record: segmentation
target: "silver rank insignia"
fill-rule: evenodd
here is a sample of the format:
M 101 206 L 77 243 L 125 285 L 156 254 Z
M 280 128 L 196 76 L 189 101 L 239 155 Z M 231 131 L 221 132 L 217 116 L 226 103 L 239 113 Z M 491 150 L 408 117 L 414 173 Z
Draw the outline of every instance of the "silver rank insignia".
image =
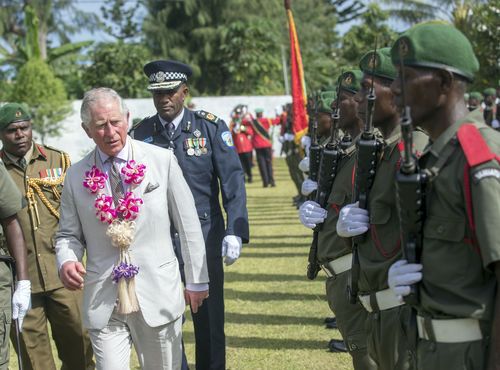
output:
M 197 128 L 193 133 L 195 137 L 199 138 L 201 135 L 201 133 Z

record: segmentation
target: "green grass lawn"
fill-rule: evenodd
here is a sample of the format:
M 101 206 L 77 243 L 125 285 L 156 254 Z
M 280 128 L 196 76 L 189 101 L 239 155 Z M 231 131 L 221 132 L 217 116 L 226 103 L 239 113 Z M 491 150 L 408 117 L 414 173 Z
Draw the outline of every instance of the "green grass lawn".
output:
M 296 192 L 290 179 L 284 160 L 277 158 L 274 162 L 277 187 L 263 188 L 255 166 L 254 184 L 249 184 L 247 189 L 250 224 L 250 244 L 244 246 L 241 258 L 233 265 L 225 268 L 226 335 L 227 341 L 227 368 L 234 370 L 278 370 L 323 369 L 342 370 L 353 369 L 348 354 L 334 354 L 327 351 L 327 343 L 332 338 L 340 338 L 338 331 L 324 329 L 323 319 L 331 313 L 325 300 L 324 275 L 320 273 L 318 279 L 312 282 L 305 278 L 307 258 L 312 232 L 301 225 L 291 199 Z M 188 316 L 184 328 L 187 356 L 190 364 L 194 364 L 194 340 L 192 322 Z M 11 356 L 11 368 L 18 368 L 13 350 Z M 134 353 L 132 359 L 132 368 L 139 369 Z

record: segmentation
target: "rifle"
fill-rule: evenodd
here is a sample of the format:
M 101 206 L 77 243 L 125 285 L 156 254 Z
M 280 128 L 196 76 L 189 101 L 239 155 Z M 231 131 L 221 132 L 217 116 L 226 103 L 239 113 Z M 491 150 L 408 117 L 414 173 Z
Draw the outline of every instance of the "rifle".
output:
M 317 99 L 314 99 L 312 110 L 314 111 L 314 117 L 312 121 L 311 130 L 309 131 L 311 139 L 311 145 L 309 149 L 309 176 L 310 180 L 317 182 L 318 180 L 318 174 L 322 149 L 318 141 L 317 135 L 318 123 L 317 119 L 318 109 L 318 104 Z
M 374 133 L 373 122 L 373 115 L 376 98 L 374 87 L 374 75 L 375 63 L 373 63 L 371 81 L 371 86 L 367 98 L 367 108 L 364 129 L 357 143 L 357 152 L 356 169 L 353 193 L 352 198 L 353 203 L 359 201 L 359 207 L 363 209 L 368 209 L 368 199 L 369 193 L 374 181 L 380 152 L 383 144 L 377 139 Z M 348 287 L 349 299 L 350 303 L 355 304 L 357 300 L 358 290 L 358 283 L 360 272 L 360 267 L 358 249 L 358 244 L 364 240 L 365 234 L 352 237 L 352 255 L 351 283 Z M 372 56 L 376 59 L 377 42 L 375 42 L 375 48 Z
M 335 109 L 332 115 L 332 124 L 330 132 L 330 140 L 322 152 L 320 161 L 318 179 L 318 187 L 315 201 L 323 208 L 327 207 L 328 198 L 335 178 L 342 153 L 339 149 L 337 139 L 337 129 L 339 117 L 339 97 L 341 86 L 341 82 L 337 87 L 337 96 Z M 307 276 L 309 280 L 315 280 L 320 269 L 317 259 L 318 236 L 323 224 L 319 224 L 314 229 L 313 238 L 308 257 Z
M 425 212 L 425 184 L 427 180 L 426 174 L 420 170 L 416 156 L 413 152 L 413 137 L 412 122 L 410 114 L 410 107 L 406 105 L 404 81 L 405 81 L 403 59 L 400 49 L 400 81 L 402 97 L 402 113 L 400 121 L 404 150 L 402 156 L 402 163 L 399 170 L 396 175 L 396 183 L 402 244 L 402 250 L 404 258 L 410 263 L 419 263 L 420 259 L 423 241 L 423 224 Z M 417 284 L 410 285 L 410 294 L 404 297 L 405 302 L 413 306 L 419 303 L 419 297 Z

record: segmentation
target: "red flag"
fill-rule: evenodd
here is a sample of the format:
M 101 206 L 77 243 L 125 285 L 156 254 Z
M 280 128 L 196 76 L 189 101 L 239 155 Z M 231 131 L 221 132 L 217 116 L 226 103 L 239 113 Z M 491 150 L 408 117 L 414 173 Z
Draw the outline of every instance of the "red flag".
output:
M 308 129 L 307 100 L 302 61 L 298 39 L 292 12 L 290 5 L 290 0 L 285 0 L 285 7 L 288 19 L 290 40 L 291 74 L 293 113 L 293 130 L 295 134 L 295 139 L 297 143 L 302 136 L 306 134 Z

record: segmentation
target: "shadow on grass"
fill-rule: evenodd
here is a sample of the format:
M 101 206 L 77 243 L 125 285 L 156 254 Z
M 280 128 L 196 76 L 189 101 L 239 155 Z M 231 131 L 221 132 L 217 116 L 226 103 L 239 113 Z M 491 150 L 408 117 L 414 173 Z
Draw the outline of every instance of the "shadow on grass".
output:
M 251 236 L 251 239 L 282 239 L 287 238 L 285 239 L 293 238 L 302 239 L 307 238 L 311 238 L 312 234 L 312 232 L 307 234 L 301 235 L 278 235 L 274 236 L 254 235 Z
M 320 295 L 316 294 L 296 293 L 271 292 L 251 291 L 240 291 L 228 288 L 224 291 L 225 299 L 236 299 L 252 301 L 258 302 L 261 301 L 269 301 L 292 300 L 297 300 L 301 301 L 308 300 L 319 300 L 324 301 L 326 298 L 324 294 Z
M 251 281 L 254 282 L 259 281 L 263 282 L 278 281 L 306 281 L 306 277 L 298 275 L 276 274 L 252 274 L 248 273 L 228 272 L 224 272 L 224 278 L 226 282 L 239 281 L 243 281 L 247 282 Z
M 292 339 L 277 339 L 257 337 L 242 337 L 228 336 L 226 339 L 226 343 L 228 347 L 237 348 L 245 348 L 268 349 L 295 349 L 299 350 L 306 349 L 327 349 L 328 344 L 326 341 L 314 340 Z
M 310 242 L 294 243 L 285 242 L 281 243 L 267 243 L 263 241 L 259 242 L 255 242 L 255 243 L 250 242 L 247 247 L 244 247 L 243 252 L 241 253 L 245 253 L 245 248 L 300 248 L 310 247 Z
M 246 258 L 275 258 L 296 257 L 304 257 L 308 255 L 308 251 L 305 250 L 304 252 L 300 253 L 266 253 L 268 252 L 260 253 L 247 253 L 243 252 L 242 255 Z
M 306 317 L 288 316 L 274 315 L 252 314 L 245 314 L 225 312 L 225 321 L 230 323 L 243 324 L 268 325 L 307 325 L 318 326 L 318 328 L 324 328 L 323 319 L 316 317 Z

